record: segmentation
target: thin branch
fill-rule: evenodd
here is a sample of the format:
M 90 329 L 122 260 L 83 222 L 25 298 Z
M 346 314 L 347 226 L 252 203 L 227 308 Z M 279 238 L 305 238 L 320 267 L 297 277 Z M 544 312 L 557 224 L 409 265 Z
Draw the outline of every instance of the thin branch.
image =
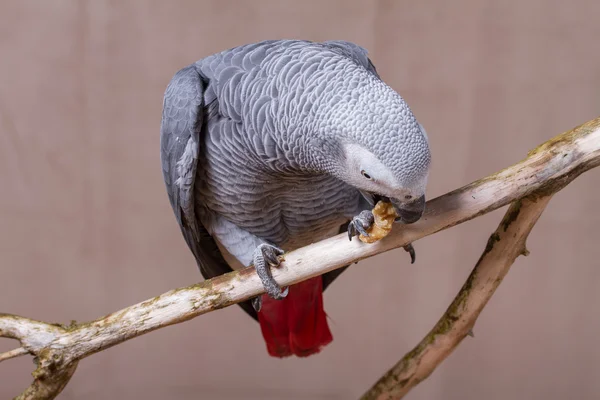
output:
M 2 353 L 0 353 L 0 362 L 14 358 L 22 356 L 29 354 L 29 351 L 22 347 L 6 352 Z
M 499 226 L 489 239 L 486 248 L 469 277 L 443 316 L 423 340 L 386 373 L 361 399 L 366 400 L 395 400 L 403 398 L 413 387 L 427 378 L 442 361 L 448 357 L 451 353 L 470 332 L 481 312 L 519 255 L 528 254 L 526 247 L 526 239 L 551 198 L 550 194 L 540 198 L 530 197 L 517 201 L 510 206 Z
M 346 235 L 339 235 L 288 253 L 281 266 L 273 271 L 273 276 L 280 285 L 287 286 L 395 248 L 402 247 L 421 238 L 497 209 L 533 193 L 543 196 L 557 192 L 582 173 L 600 164 L 600 117 L 554 138 L 531 152 L 525 160 L 496 174 L 478 181 L 428 202 L 426 213 L 418 223 L 398 227 L 382 240 L 373 244 L 366 244 L 356 240 L 349 242 Z M 263 287 L 253 268 L 247 268 L 187 287 L 174 290 L 88 323 L 69 326 L 59 326 L 0 313 L 0 336 L 18 339 L 23 347 L 38 358 L 38 368 L 34 374 L 35 381 L 26 392 L 30 399 L 51 399 L 58 395 L 74 371 L 79 360 L 125 341 L 160 328 L 185 321 L 205 313 L 247 300 L 264 292 Z

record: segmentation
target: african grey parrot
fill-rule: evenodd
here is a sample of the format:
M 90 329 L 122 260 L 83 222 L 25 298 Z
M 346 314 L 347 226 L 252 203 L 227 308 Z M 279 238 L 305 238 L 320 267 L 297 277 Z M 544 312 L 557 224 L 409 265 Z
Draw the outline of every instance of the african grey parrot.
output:
M 184 237 L 195 258 L 203 276 L 207 279 L 253 264 L 265 288 L 266 294 L 239 305 L 251 316 L 258 320 L 270 355 L 276 357 L 312 355 L 333 340 L 323 307 L 322 291 L 338 276 L 342 269 L 304 281 L 282 291 L 270 274 L 270 266 L 277 267 L 279 255 L 347 230 L 350 239 L 373 225 L 372 205 L 379 199 L 388 199 L 396 208 L 399 222 L 413 223 L 421 217 L 425 204 L 425 192 L 431 157 L 426 133 L 403 99 L 381 80 L 365 49 L 351 42 L 331 41 L 320 43 L 298 40 L 272 40 L 237 47 L 206 57 L 178 71 L 168 85 L 164 97 L 161 131 L 161 155 L 163 174 L 170 202 Z

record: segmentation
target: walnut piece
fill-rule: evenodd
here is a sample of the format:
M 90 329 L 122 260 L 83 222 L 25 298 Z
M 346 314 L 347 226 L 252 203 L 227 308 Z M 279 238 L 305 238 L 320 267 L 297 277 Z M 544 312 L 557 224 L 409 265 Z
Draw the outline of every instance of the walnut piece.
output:
M 385 237 L 391 231 L 395 218 L 398 216 L 392 203 L 382 201 L 378 201 L 372 211 L 374 216 L 374 225 L 367 230 L 369 236 L 358 235 L 360 240 L 365 243 L 373 243 Z

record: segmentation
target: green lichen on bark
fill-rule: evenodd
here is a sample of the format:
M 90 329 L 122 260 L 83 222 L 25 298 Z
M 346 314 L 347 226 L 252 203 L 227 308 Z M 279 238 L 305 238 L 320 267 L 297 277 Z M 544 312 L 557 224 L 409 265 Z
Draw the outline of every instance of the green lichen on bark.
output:
M 517 218 L 520 212 L 522 204 L 522 200 L 518 200 L 512 204 L 509 209 L 507 213 L 503 219 L 501 223 L 504 232 L 506 232 L 508 228 Z
M 483 252 L 482 257 L 484 256 L 493 250 L 495 243 L 500 241 L 500 235 L 496 232 L 494 232 L 489 238 L 486 244 L 486 246 Z
M 223 293 L 218 290 L 214 288 L 210 288 L 205 290 L 201 299 L 192 301 L 191 306 L 193 311 L 197 311 L 201 308 L 205 308 L 208 304 L 211 309 L 215 309 L 215 310 L 227 307 L 233 303 L 230 298 Z
M 545 142 L 528 152 L 527 156 L 530 157 L 539 154 L 547 154 L 556 155 L 557 148 L 569 146 L 583 137 L 593 133 L 600 128 L 600 118 L 596 118 L 596 119 L 589 121 L 561 134 L 560 134 Z
M 473 287 L 473 283 L 477 273 L 473 271 L 459 292 L 455 299 L 435 326 L 421 341 L 421 342 L 403 357 L 396 367 L 390 370 L 381 378 L 381 382 L 385 382 L 394 381 L 394 386 L 398 388 L 403 388 L 410 383 L 412 387 L 419 382 L 412 382 L 415 374 L 414 372 L 407 377 L 403 377 L 404 373 L 410 369 L 412 363 L 418 362 L 425 350 L 429 348 L 432 343 L 434 343 L 438 336 L 446 334 L 455 327 L 456 323 L 460 320 L 460 316 L 464 309 L 465 303 L 469 296 Z M 361 399 L 366 400 L 372 398 L 365 396 Z M 420 381 L 428 377 L 427 376 L 419 378 Z M 469 333 L 467 329 L 465 336 Z

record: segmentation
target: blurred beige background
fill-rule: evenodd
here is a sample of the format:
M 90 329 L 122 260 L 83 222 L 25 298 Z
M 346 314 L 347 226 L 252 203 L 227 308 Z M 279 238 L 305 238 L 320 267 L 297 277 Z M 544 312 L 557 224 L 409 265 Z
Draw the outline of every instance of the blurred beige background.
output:
M 522 159 L 528 150 L 554 135 L 600 115 L 599 1 L 593 1 L 322 1 L 224 1 L 4 0 L 0 4 L 0 310 L 49 321 L 89 320 L 169 290 L 201 280 L 169 207 L 159 164 L 159 129 L 163 91 L 175 71 L 199 58 L 236 45 L 270 38 L 347 39 L 367 47 L 382 77 L 404 96 L 428 131 L 434 159 L 429 189 L 430 199 Z M 416 243 L 418 263 L 412 267 L 403 249 L 376 257 L 351 268 L 326 293 L 325 302 L 335 340 L 322 354 L 308 359 L 274 359 L 267 356 L 258 326 L 235 306 L 138 338 L 84 360 L 61 399 L 355 399 L 425 334 L 449 304 L 479 256 L 504 211 L 499 211 Z M 467 339 L 430 378 L 408 395 L 411 400 L 464 399 L 595 399 L 600 397 L 600 348 L 596 343 L 600 326 L 600 254 L 599 237 L 600 171 L 591 171 L 554 198 L 529 240 L 530 258 L 520 258 L 475 326 L 476 339 Z M 10 399 L 29 383 L 32 360 L 25 357 L 0 364 L 0 399 Z M 16 343 L 1 339 L 0 351 L 11 349 Z

